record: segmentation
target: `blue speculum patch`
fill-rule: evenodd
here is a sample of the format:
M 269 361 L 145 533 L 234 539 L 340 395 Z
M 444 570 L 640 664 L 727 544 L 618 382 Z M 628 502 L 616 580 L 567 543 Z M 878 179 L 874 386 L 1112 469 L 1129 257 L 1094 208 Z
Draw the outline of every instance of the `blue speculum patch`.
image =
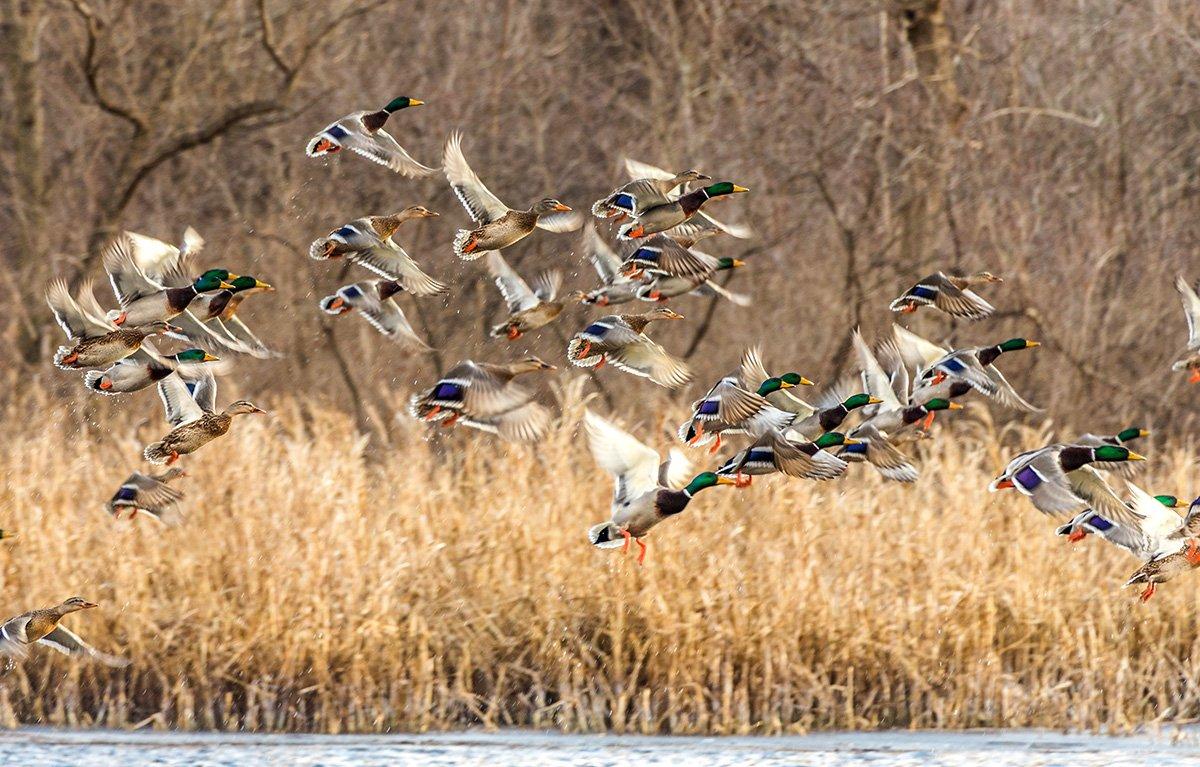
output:
M 1032 490 L 1044 482 L 1042 478 L 1032 467 L 1026 467 L 1018 471 L 1014 476 L 1014 481 L 1027 490 Z
M 629 194 L 618 194 L 614 200 L 614 206 L 627 210 L 632 212 L 634 205 L 634 200 Z
M 339 125 L 335 124 L 327 131 L 329 135 L 336 139 L 340 139 L 348 135 L 348 132 Z
M 583 332 L 583 334 L 599 337 L 604 335 L 608 329 L 606 326 L 598 324 L 591 324 Z
M 1100 532 L 1105 532 L 1114 527 L 1114 524 L 1099 515 L 1094 514 L 1084 521 L 1085 523 Z
M 865 455 L 867 451 L 868 445 L 867 443 L 857 443 L 857 444 L 844 445 L 844 452 L 854 454 Z
M 343 292 L 346 297 L 353 298 L 357 298 L 362 296 L 361 292 L 356 286 L 352 285 L 344 288 Z
M 956 373 L 965 370 L 966 366 L 958 360 L 954 359 L 948 359 L 941 365 L 948 370 Z
M 912 289 L 911 294 L 914 296 L 929 299 L 933 299 L 936 295 L 937 291 L 928 287 L 922 285 L 918 285 Z
M 334 235 L 344 238 L 349 238 L 354 236 L 357 234 L 356 230 L 348 226 L 342 226 L 334 232 Z
M 634 252 L 631 258 L 638 260 L 656 262 L 658 259 L 660 254 L 658 251 L 643 247 Z
M 749 452 L 747 458 L 747 462 L 772 463 L 773 461 L 773 451 L 769 449 L 756 449 Z
M 719 402 L 712 400 L 706 400 L 701 403 L 697 413 L 704 415 L 716 415 L 719 410 Z
M 121 500 L 133 500 L 136 496 L 137 492 L 134 488 L 126 487 L 122 487 L 117 492 L 114 499 Z
M 461 398 L 462 388 L 457 384 L 442 382 L 436 386 L 433 394 L 433 398 L 439 400 L 456 400 Z

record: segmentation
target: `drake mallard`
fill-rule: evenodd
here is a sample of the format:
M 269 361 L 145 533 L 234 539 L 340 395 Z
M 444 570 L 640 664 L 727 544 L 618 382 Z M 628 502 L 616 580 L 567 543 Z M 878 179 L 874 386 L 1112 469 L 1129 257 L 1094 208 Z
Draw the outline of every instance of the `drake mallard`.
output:
M 723 434 L 746 434 L 755 439 L 769 432 L 785 430 L 797 418 L 796 414 L 776 408 L 766 399 L 765 394 L 792 387 L 780 378 L 767 379 L 756 392 L 742 388 L 733 377 L 727 376 L 710 389 L 705 396 L 692 403 L 690 416 L 678 429 L 678 439 L 691 447 L 712 443 L 711 454 L 719 450 Z
M 461 362 L 446 373 L 427 392 L 414 394 L 410 399 L 409 412 L 414 418 L 448 427 L 457 423 L 494 434 L 512 442 L 533 442 L 542 438 L 552 425 L 552 415 L 547 408 L 534 401 L 535 394 L 532 390 L 514 381 L 517 376 L 534 372 L 556 370 L 555 366 L 532 356 L 510 364 L 481 363 L 468 360 Z
M 218 413 L 215 409 L 216 381 L 211 372 L 205 372 L 191 389 L 177 373 L 169 374 L 158 383 L 158 391 L 163 402 L 166 418 L 173 428 L 162 439 L 147 446 L 143 453 L 146 460 L 153 464 L 173 464 L 183 455 L 193 453 L 211 441 L 227 433 L 235 415 L 266 413 L 249 401 L 237 400 Z
M 339 288 L 336 293 L 321 300 L 320 307 L 325 313 L 336 316 L 357 310 L 364 319 L 386 337 L 403 344 L 427 352 L 432 348 L 418 336 L 394 297 L 405 290 L 399 281 L 379 279 L 359 282 Z
M 506 337 L 510 340 L 519 339 L 523 334 L 543 327 L 557 318 L 564 308 L 563 303 L 555 300 L 563 278 L 562 271 L 554 270 L 541 272 L 534 279 L 532 287 L 508 264 L 499 251 L 490 251 L 487 257 L 487 267 L 506 303 L 509 316 L 505 321 L 494 326 L 489 333 L 493 337 Z
M 730 182 L 722 181 L 696 190 L 683 195 L 674 201 L 647 209 L 635 218 L 620 227 L 618 235 L 621 240 L 638 239 L 676 228 L 693 218 L 703 205 L 711 199 L 732 194 L 748 192 L 748 189 Z
M 743 225 L 722 223 L 704 211 L 698 211 L 685 222 L 666 231 L 668 235 L 695 241 L 719 234 L 725 234 L 740 239 L 752 237 L 753 232 L 749 226 Z M 676 178 L 675 174 L 653 165 L 627 158 L 624 162 L 627 173 L 633 179 L 642 179 L 660 182 Z M 702 181 L 711 181 L 710 177 L 705 176 L 693 179 L 687 179 L 683 185 L 668 191 L 665 199 L 656 203 L 647 199 L 645 204 L 639 206 L 638 214 L 658 205 L 668 204 L 677 201 L 688 189 L 689 184 Z M 629 214 L 623 210 L 624 215 L 616 220 L 620 223 Z
M 86 643 L 78 636 L 59 623 L 65 616 L 78 611 L 95 608 L 99 605 L 78 597 L 72 597 L 60 604 L 52 607 L 30 611 L 8 619 L 0 625 L 0 654 L 16 658 L 25 658 L 29 647 L 35 644 L 42 644 L 72 657 L 92 659 L 111 667 L 122 667 L 130 665 L 128 660 L 100 652 Z
M 682 320 L 683 316 L 665 307 L 661 307 L 639 314 L 607 315 L 592 321 L 585 329 L 575 334 L 568 343 L 567 356 L 574 365 L 581 367 L 600 367 L 609 362 L 621 370 L 646 378 L 664 387 L 677 388 L 690 382 L 692 375 L 686 363 L 669 353 L 660 345 L 644 334 L 649 323 L 656 320 Z
M 406 108 L 423 105 L 423 101 L 408 97 L 399 97 L 392 100 L 380 110 L 354 112 L 329 125 L 312 138 L 306 148 L 306 154 L 310 157 L 317 157 L 336 153 L 345 148 L 406 177 L 422 177 L 434 174 L 438 170 L 419 163 L 388 133 L 383 128 L 391 114 Z
M 615 488 L 611 508 L 611 520 L 589 528 L 588 537 L 591 544 L 599 548 L 627 548 L 631 539 L 637 542 L 640 549 L 638 563 L 643 564 L 647 547 L 642 539 L 654 526 L 667 518 L 685 510 L 695 494 L 709 487 L 734 484 L 734 479 L 707 472 L 696 475 L 688 482 L 685 477 L 693 470 L 690 463 L 678 450 L 672 450 L 669 461 L 662 462 L 658 453 L 604 418 L 588 410 L 584 420 L 589 447 L 597 464 L 615 478 Z
M 212 352 L 230 350 L 263 359 L 279 355 L 266 346 L 235 313 L 250 295 L 274 291 L 274 287 L 252 276 L 242 275 L 228 280 L 229 288 L 200 294 L 190 305 L 188 310 L 173 319 L 188 341 L 202 346 Z M 168 287 L 178 286 L 172 280 L 167 279 Z M 215 273 L 224 270 L 210 270 Z
M 582 303 L 603 306 L 625 303 L 636 299 L 638 289 L 649 282 L 649 276 L 632 278 L 622 273 L 623 261 L 598 233 L 593 223 L 589 221 L 585 226 L 583 235 L 584 247 L 589 259 L 601 281 L 601 287 L 590 291 L 578 291 L 573 295 Z
M 185 495 L 167 484 L 186 473 L 182 468 L 172 467 L 161 473 L 148 475 L 135 471 L 127 478 L 105 506 L 114 519 L 120 519 L 122 511 L 128 511 L 128 519 L 132 520 L 141 513 L 170 526 L 178 525 L 183 519 L 179 506 Z
M 766 432 L 745 449 L 737 453 L 716 471 L 721 476 L 733 475 L 737 486 L 742 487 L 750 485 L 750 477 L 778 472 L 797 478 L 816 480 L 826 480 L 842 476 L 848 464 L 828 450 L 835 447 L 858 444 L 856 440 L 838 432 L 829 432 L 810 442 L 791 442 L 779 431 L 771 429 Z
M 184 313 L 200 293 L 232 288 L 227 280 L 239 276 L 222 269 L 210 270 L 182 286 L 169 287 L 160 281 L 168 274 L 174 274 L 186 266 L 188 253 L 179 251 L 176 262 L 164 263 L 161 273 L 147 272 L 140 266 L 134 255 L 137 241 L 124 233 L 112 241 L 103 252 L 103 264 L 121 309 L 110 313 L 108 318 L 116 325 L 140 325 L 159 320 L 170 320 Z
M 973 389 L 1007 407 L 1032 413 L 1039 409 L 1022 398 L 993 363 L 1004 353 L 1039 347 L 1039 342 L 1021 338 L 1013 338 L 991 346 L 963 348 L 952 350 L 931 342 L 895 324 L 893 330 L 894 339 L 887 353 L 899 359 L 913 382 L 910 400 L 914 405 L 934 398 L 953 399 Z
M 966 275 L 951 274 L 939 271 L 923 278 L 891 303 L 890 308 L 893 312 L 912 313 L 922 306 L 932 306 L 949 315 L 974 320 L 980 320 L 994 314 L 995 308 L 975 292 L 974 288 L 986 284 L 1003 282 L 1003 279 L 986 270 Z
M 84 385 L 91 391 L 106 395 L 136 392 L 153 385 L 173 372 L 178 371 L 187 378 L 193 378 L 199 375 L 199 364 L 219 361 L 217 357 L 201 349 L 188 349 L 171 355 L 161 356 L 143 341 L 141 348 L 128 357 L 122 359 L 105 369 L 88 371 L 84 378 Z
M 838 430 L 852 412 L 868 406 L 879 403 L 880 399 L 860 391 L 845 397 L 840 388 L 830 388 L 819 394 L 812 405 L 794 397 L 796 419 L 784 433 L 789 440 L 796 442 L 803 442 L 815 440 L 822 434 Z M 790 409 L 786 405 L 780 409 Z
M 1019 454 L 1007 466 L 1004 471 L 989 484 L 989 491 L 994 492 L 1012 487 L 1027 497 L 1038 510 L 1049 515 L 1077 514 L 1089 507 L 1105 515 L 1116 517 L 1124 514 L 1126 507 L 1097 471 L 1088 465 L 1097 462 L 1142 461 L 1144 457 L 1124 447 L 1109 445 L 1094 447 L 1059 443 Z
M 407 221 L 422 218 L 436 217 L 440 214 L 416 204 L 389 216 L 365 216 L 340 227 L 310 244 L 309 256 L 317 260 L 345 258 L 387 279 L 398 281 L 412 294 L 420 296 L 434 295 L 446 291 L 446 285 L 432 278 L 421 269 L 413 258 L 393 240 L 393 236 L 401 225 Z
M 675 174 L 669 174 L 665 177 L 656 175 L 644 177 L 636 177 L 594 203 L 591 209 L 594 216 L 598 218 L 608 218 L 617 217 L 618 222 L 627 216 L 636 216 L 652 207 L 669 203 L 677 199 L 678 195 L 674 193 L 677 189 L 691 181 L 708 181 L 712 178 L 695 170 L 686 170 Z
M 582 216 L 554 198 L 544 198 L 523 211 L 511 209 L 494 195 L 482 182 L 467 163 L 461 149 L 461 134 L 453 133 L 447 142 L 444 154 L 444 172 L 454 192 L 478 227 L 472 230 L 462 229 L 457 232 L 453 244 L 454 253 L 464 260 L 475 260 L 486 251 L 503 249 L 516 243 L 538 228 L 553 232 L 567 232 L 579 229 L 583 222 Z
M 1131 441 L 1149 436 L 1151 431 L 1138 427 L 1129 427 L 1113 435 L 1101 435 L 1088 433 L 1071 440 L 1071 444 L 1095 447 L 1106 445 L 1126 446 Z M 1092 464 L 1094 468 L 1118 474 L 1127 480 L 1134 475 L 1137 463 L 1124 462 L 1114 463 L 1097 462 Z
M 118 328 L 94 312 L 100 309 L 94 297 L 90 281 L 84 284 L 76 297 L 71 297 L 65 280 L 57 279 L 52 281 L 46 292 L 46 300 L 57 322 L 65 332 L 71 344 L 59 347 L 53 359 L 54 365 L 65 370 L 80 370 L 111 365 L 137 352 L 147 338 L 178 330 L 163 320 L 155 321 Z
M 1189 383 L 1200 383 L 1200 297 L 1195 289 L 1189 285 L 1182 275 L 1177 275 L 1175 285 L 1181 296 L 1188 332 L 1187 351 L 1172 366 L 1173 370 L 1189 371 Z
M 622 273 L 632 279 L 648 273 L 651 281 L 635 289 L 637 297 L 645 301 L 664 301 L 676 296 L 695 291 L 703 286 L 712 286 L 717 294 L 723 294 L 738 303 L 733 295 L 712 283 L 711 279 L 717 272 L 744 266 L 745 262 L 739 259 L 726 257 L 718 258 L 698 251 L 694 251 L 684 244 L 661 233 L 649 238 L 630 253 L 621 266 Z
M 1192 508 L 1186 518 L 1173 511 L 1177 508 L 1188 508 L 1189 504 L 1172 495 L 1151 495 L 1133 483 L 1126 483 L 1130 496 L 1120 514 L 1106 516 L 1091 509 L 1087 509 L 1056 530 L 1057 535 L 1066 536 L 1071 543 L 1083 540 L 1090 534 L 1094 534 L 1146 561 L 1158 555 L 1177 550 L 1183 539 L 1200 535 L 1200 507 Z

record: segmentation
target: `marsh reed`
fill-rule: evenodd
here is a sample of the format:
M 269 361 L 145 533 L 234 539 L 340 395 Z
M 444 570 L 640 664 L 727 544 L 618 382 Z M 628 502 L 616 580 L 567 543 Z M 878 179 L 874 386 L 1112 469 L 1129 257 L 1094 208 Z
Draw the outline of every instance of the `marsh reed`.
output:
M 583 532 L 606 510 L 612 486 L 573 433 L 581 404 L 568 401 L 564 426 L 536 449 L 505 447 L 462 431 L 427 440 L 416 423 L 396 423 L 390 444 L 367 443 L 347 413 L 285 397 L 269 402 L 270 418 L 240 422 L 224 444 L 206 449 L 188 463 L 188 523 L 179 529 L 110 520 L 100 506 L 131 467 L 139 439 L 154 438 L 158 420 L 136 423 L 107 400 L 64 409 L 32 395 L 14 398 L 4 414 L 8 437 L 1 455 L 0 525 L 18 529 L 21 537 L 0 547 L 0 611 L 10 614 L 79 593 L 102 603 L 99 610 L 72 616 L 66 624 L 106 651 L 128 655 L 134 664 L 119 672 L 41 651 L 0 673 L 0 725 L 21 723 L 336 732 L 520 726 L 565 730 L 661 733 L 780 733 L 832 728 L 1027 726 L 1124 729 L 1153 720 L 1187 720 L 1200 714 L 1200 654 L 1192 579 L 1179 579 L 1146 606 L 1118 587 L 1137 562 L 1093 538 L 1073 547 L 1053 535 L 1053 523 L 1012 495 L 988 495 L 984 486 L 1011 449 L 1049 440 L 1046 429 L 993 426 L 979 406 L 921 446 L 924 475 L 914 487 L 885 483 L 859 466 L 842 482 L 819 484 L 760 477 L 747 491 L 719 487 L 702 495 L 688 512 L 653 531 L 648 564 L 588 546 Z M 1187 446 L 1145 445 L 1153 460 L 1139 479 L 1154 492 L 1195 493 L 1200 477 Z M 664 448 L 669 424 L 641 422 L 628 425 Z M 44 408 L 40 424 L 26 417 Z

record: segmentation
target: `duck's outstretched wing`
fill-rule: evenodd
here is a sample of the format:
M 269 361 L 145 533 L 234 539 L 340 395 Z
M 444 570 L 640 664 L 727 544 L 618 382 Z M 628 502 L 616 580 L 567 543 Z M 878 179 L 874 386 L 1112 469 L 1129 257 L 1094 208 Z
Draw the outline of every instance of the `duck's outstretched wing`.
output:
M 483 225 L 502 218 L 510 209 L 487 188 L 467 163 L 461 149 L 461 133 L 455 132 L 449 138 L 445 146 L 443 164 L 443 170 L 454 192 L 476 224 Z

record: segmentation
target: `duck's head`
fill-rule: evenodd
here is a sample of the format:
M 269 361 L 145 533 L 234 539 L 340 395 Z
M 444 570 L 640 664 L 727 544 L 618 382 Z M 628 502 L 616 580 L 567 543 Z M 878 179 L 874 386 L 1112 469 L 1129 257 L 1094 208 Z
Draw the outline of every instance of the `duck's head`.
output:
M 882 400 L 865 393 L 859 393 L 849 397 L 843 401 L 842 406 L 847 410 L 852 410 L 872 404 L 880 404 Z
M 140 326 L 140 329 L 148 335 L 160 335 L 172 332 L 181 333 L 182 329 L 172 325 L 168 322 L 163 320 L 155 320 Z
M 723 181 L 703 187 L 703 190 L 709 198 L 739 193 L 744 193 L 750 191 L 748 188 L 740 186 L 731 182 Z
M 690 497 L 702 490 L 720 485 L 736 485 L 738 481 L 734 477 L 719 475 L 710 471 L 696 475 L 682 491 Z
M 977 284 L 996 283 L 1003 283 L 1005 279 L 985 270 L 974 273 L 971 277 L 971 281 Z
M 688 169 L 678 174 L 675 178 L 678 182 L 703 181 L 707 181 L 711 180 L 711 177 L 694 169 Z
M 1124 447 L 1108 445 L 1104 445 L 1094 449 L 1094 460 L 1098 462 L 1116 462 L 1145 461 L 1145 457 L 1130 450 Z
M 546 362 L 535 356 L 530 355 L 517 362 L 512 365 L 514 373 L 524 373 L 542 371 L 550 371 L 557 370 L 556 366 Z
M 927 411 L 961 410 L 964 406 L 962 404 L 954 402 L 944 398 L 933 398 L 926 402 L 923 407 Z
M 813 385 L 813 382 L 796 373 L 787 373 L 781 376 L 769 378 L 762 383 L 759 388 L 757 393 L 762 396 L 781 390 L 792 388 L 799 385 Z
M 235 279 L 240 276 L 233 274 L 223 269 L 211 269 L 201 274 L 194 282 L 192 286 L 196 292 L 206 292 L 223 289 L 231 289 L 234 287 L 228 280 Z
M 229 281 L 230 289 L 235 293 L 254 289 L 258 291 L 275 291 L 273 286 L 252 276 L 239 276 Z
M 88 609 L 97 608 L 98 604 L 89 601 L 79 596 L 74 596 L 62 602 L 59 609 L 63 614 Z
M 1190 504 L 1173 495 L 1155 495 L 1154 498 L 1163 505 L 1169 508 L 1187 508 Z
M 1040 342 L 1023 338 L 1013 338 L 996 345 L 1001 352 L 1009 352 L 1032 348 L 1040 346 Z
M 540 216 L 558 212 L 571 212 L 571 208 L 558 200 L 553 198 L 545 198 L 535 203 L 530 212 Z
M 658 307 L 646 313 L 646 318 L 652 320 L 683 320 L 684 316 L 667 307 Z
M 9 539 L 17 537 L 17 533 L 7 530 L 0 529 L 0 540 Z
M 178 363 L 198 363 L 218 361 L 219 358 L 200 349 L 193 348 L 178 352 L 170 357 Z
M 1146 437 L 1150 435 L 1150 431 L 1139 427 L 1128 427 L 1114 436 L 1119 443 L 1125 443 L 1132 440 Z
M 440 214 L 427 208 L 422 205 L 413 205 L 407 207 L 400 211 L 397 215 L 405 220 L 424 218 L 439 217 Z
M 814 442 L 815 445 L 823 449 L 845 445 L 859 444 L 860 440 L 853 439 L 840 432 L 827 432 L 821 435 Z
M 778 377 L 789 386 L 812 386 L 816 384 L 813 381 L 796 372 L 788 372 Z
M 390 114 L 405 108 L 423 105 L 424 101 L 406 96 L 402 96 L 392 99 L 382 110 Z
M 226 414 L 231 415 L 254 414 L 263 414 L 267 412 L 259 408 L 249 401 L 245 400 L 237 400 L 229 405 L 225 410 Z
M 745 266 L 746 264 L 743 260 L 734 258 L 723 257 L 718 259 L 717 270 L 726 270 Z

